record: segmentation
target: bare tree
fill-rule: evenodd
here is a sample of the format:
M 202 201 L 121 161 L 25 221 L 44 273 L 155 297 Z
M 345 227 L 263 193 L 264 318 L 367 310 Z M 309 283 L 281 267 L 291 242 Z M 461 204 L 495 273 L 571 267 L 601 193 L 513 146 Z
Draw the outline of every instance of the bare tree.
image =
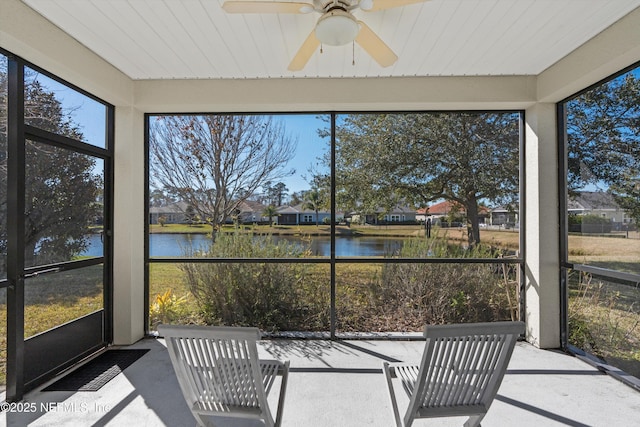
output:
M 195 209 L 201 219 L 212 226 L 213 235 L 243 202 L 267 182 L 278 180 L 294 172 L 285 168 L 295 153 L 297 141 L 287 135 L 283 123 L 274 121 L 272 116 L 240 115 L 187 115 L 183 116 L 163 116 L 155 118 L 150 125 L 150 173 L 155 185 L 178 189 L 180 198 Z

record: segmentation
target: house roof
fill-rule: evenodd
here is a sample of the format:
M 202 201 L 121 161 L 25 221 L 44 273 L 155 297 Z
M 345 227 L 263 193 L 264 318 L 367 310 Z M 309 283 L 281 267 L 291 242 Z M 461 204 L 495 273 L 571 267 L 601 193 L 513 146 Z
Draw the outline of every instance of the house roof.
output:
M 306 208 L 305 209 L 303 203 L 292 206 L 287 205 L 277 208 L 277 212 L 280 214 L 315 214 L 315 210 Z M 329 210 L 321 209 L 317 212 L 320 214 L 330 214 Z M 341 215 L 343 214 L 339 209 L 335 214 Z
M 256 212 L 261 213 L 265 210 L 266 206 L 263 204 L 259 202 L 251 200 L 246 200 L 242 202 L 241 202 L 238 208 L 239 208 L 240 212 L 243 213 L 247 213 L 247 212 L 251 213 Z
M 189 204 L 185 202 L 181 201 L 164 206 L 154 206 L 149 208 L 149 214 L 178 214 L 187 212 Z M 239 208 L 241 213 L 253 212 L 257 212 L 261 213 L 265 209 L 264 205 L 256 201 L 247 200 L 240 203 Z
M 426 213 L 430 215 L 447 215 L 453 211 L 458 212 L 464 212 L 464 208 L 460 204 L 446 200 L 441 202 L 434 204 L 428 207 Z
M 405 214 L 409 213 L 410 214 L 414 214 L 415 210 L 405 205 L 398 205 L 391 209 L 391 211 L 387 212 L 381 209 L 377 210 L 381 213 L 390 214 Z
M 575 211 L 609 210 L 619 210 L 620 208 L 611 193 L 601 191 L 591 192 L 584 191 L 576 193 L 573 197 L 568 198 L 568 210 Z
M 489 212 L 496 213 L 506 213 L 517 212 L 518 207 L 499 206 L 489 210 L 491 211 Z
M 178 202 L 170 204 L 163 206 L 153 206 L 149 208 L 149 214 L 181 214 L 187 211 L 188 204 L 185 202 Z
M 297 214 L 301 212 L 300 210 L 295 207 L 287 205 L 285 205 L 277 208 L 277 212 L 280 214 Z

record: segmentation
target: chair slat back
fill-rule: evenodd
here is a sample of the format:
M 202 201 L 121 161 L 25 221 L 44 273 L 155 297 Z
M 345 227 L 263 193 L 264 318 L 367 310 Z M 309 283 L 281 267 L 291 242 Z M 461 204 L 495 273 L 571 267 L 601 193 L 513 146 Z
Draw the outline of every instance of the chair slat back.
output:
M 416 386 L 416 390 L 411 399 L 409 411 L 426 410 L 433 408 L 443 408 L 466 407 L 477 405 L 489 406 L 494 398 L 500 384 L 519 334 L 525 331 L 522 322 L 495 322 L 491 323 L 433 326 L 425 329 L 426 344 Z
M 238 409 L 253 409 L 265 413 L 268 419 L 271 418 L 267 403 L 259 362 L 256 343 L 260 336 L 260 331 L 256 328 L 200 327 L 202 328 L 160 325 L 159 331 L 165 339 L 182 389 L 189 404 L 198 406 L 198 409 L 214 412 L 232 412 Z
M 213 405 L 224 404 L 235 406 L 254 407 L 259 407 L 257 387 L 253 374 L 247 341 L 238 341 L 227 339 L 173 338 L 176 352 L 179 358 L 184 361 L 185 370 L 196 393 L 204 401 Z

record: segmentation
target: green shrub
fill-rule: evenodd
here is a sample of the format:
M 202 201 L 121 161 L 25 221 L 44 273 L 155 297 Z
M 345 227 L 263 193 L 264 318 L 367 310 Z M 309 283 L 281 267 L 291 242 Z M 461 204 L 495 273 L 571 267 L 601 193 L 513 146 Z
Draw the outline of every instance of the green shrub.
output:
M 582 224 L 583 215 L 571 214 L 570 212 L 567 217 L 568 224 L 571 226 L 572 225 L 578 225 Z
M 480 264 L 443 263 L 425 264 L 398 263 L 385 265 L 382 270 L 382 276 L 376 291 L 376 298 L 388 308 L 404 319 L 402 323 L 419 327 L 425 324 L 433 324 L 505 320 L 511 318 L 509 299 L 505 290 L 504 278 L 501 270 L 494 265 Z M 485 258 L 490 255 L 489 248 L 478 246 L 472 249 L 449 245 L 446 239 L 437 235 L 432 239 L 417 238 L 406 241 L 399 256 L 409 258 Z M 516 290 L 506 289 L 511 292 Z
M 569 277 L 570 294 L 569 303 L 569 343 L 614 365 L 622 368 L 633 375 L 640 376 L 640 353 L 638 344 L 640 340 L 640 309 L 638 305 L 640 290 L 637 286 L 623 285 L 594 278 L 590 273 L 574 272 Z
M 589 214 L 585 215 L 569 215 L 569 228 L 571 232 L 592 233 L 609 233 L 612 229 L 612 223 L 611 219 L 593 214 Z
M 515 268 L 502 268 L 498 265 L 453 263 L 417 264 L 408 263 L 374 264 L 353 263 L 339 265 L 336 301 L 338 331 L 419 331 L 424 324 L 502 320 L 513 318 L 517 305 Z M 187 263 L 180 265 L 187 286 L 195 298 L 204 322 L 210 324 L 257 326 L 264 330 L 320 331 L 329 329 L 330 287 L 330 265 L 308 263 L 270 263 L 269 262 L 223 262 Z M 209 248 L 187 255 L 215 258 L 293 258 L 310 256 L 304 238 L 297 245 L 283 241 L 276 244 L 271 237 L 246 234 L 221 233 Z M 431 257 L 448 258 L 485 258 L 497 255 L 487 247 L 477 246 L 471 250 L 461 245 L 449 245 L 446 236 L 439 237 L 437 231 L 432 239 L 419 238 L 406 240 L 400 252 L 392 256 L 411 258 Z
M 297 330 L 318 327 L 314 322 L 323 317 L 318 312 L 317 306 L 307 293 L 309 265 L 293 263 L 269 263 L 265 262 L 221 263 L 193 263 L 181 265 L 187 285 L 197 302 L 206 323 L 240 326 L 254 326 L 264 330 Z M 209 248 L 190 255 L 218 258 L 297 258 L 307 254 L 308 249 L 304 245 L 283 241 L 275 243 L 271 236 L 258 236 L 250 234 L 232 233 L 220 233 Z
M 569 315 L 569 334 L 568 339 L 569 343 L 594 355 L 603 359 L 604 355 L 600 350 L 598 345 L 590 329 L 588 320 L 582 313 L 574 312 Z
M 580 220 L 579 222 L 583 224 L 609 224 L 611 223 L 611 219 L 599 215 L 591 214 L 586 214 L 588 215 L 584 215 L 577 217 L 581 219 Z

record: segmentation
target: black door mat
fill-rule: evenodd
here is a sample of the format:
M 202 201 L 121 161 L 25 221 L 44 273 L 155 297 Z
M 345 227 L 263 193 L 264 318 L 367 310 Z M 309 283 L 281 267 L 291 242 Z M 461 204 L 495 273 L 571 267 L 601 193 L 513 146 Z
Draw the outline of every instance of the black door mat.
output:
M 66 375 L 57 381 L 43 389 L 43 391 L 96 391 L 149 351 L 149 349 L 125 349 L 115 350 L 106 351 L 84 365 Z

